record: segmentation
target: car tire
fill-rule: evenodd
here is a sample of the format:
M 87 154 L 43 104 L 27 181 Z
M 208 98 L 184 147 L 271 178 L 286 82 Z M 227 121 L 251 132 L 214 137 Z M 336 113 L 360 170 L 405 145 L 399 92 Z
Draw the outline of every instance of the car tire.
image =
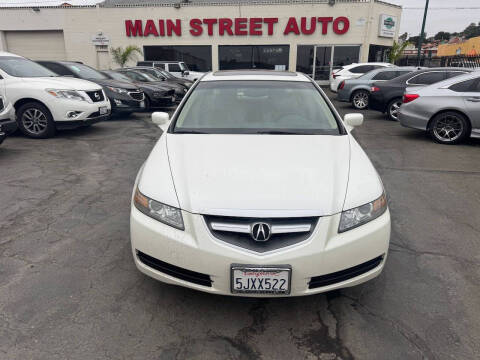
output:
M 388 118 L 393 121 L 398 121 L 398 112 L 400 107 L 402 103 L 402 98 L 395 98 L 389 102 L 386 109 Z
M 463 114 L 452 111 L 448 111 L 436 115 L 431 120 L 428 131 L 431 136 L 437 143 L 453 145 L 461 142 L 470 134 L 470 122 Z
M 367 90 L 356 90 L 352 95 L 352 105 L 355 109 L 359 110 L 363 110 L 367 108 L 368 107 L 369 93 Z
M 17 112 L 17 125 L 21 132 L 26 136 L 32 138 L 46 138 L 53 137 L 56 132 L 56 127 L 50 112 L 43 104 L 36 102 L 29 102 L 20 107 Z

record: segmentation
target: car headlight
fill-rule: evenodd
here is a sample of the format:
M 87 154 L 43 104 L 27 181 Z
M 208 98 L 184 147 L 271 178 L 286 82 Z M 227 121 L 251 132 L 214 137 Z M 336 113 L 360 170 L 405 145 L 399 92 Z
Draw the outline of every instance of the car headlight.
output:
M 136 208 L 140 211 L 146 215 L 155 219 L 163 223 L 184 231 L 184 226 L 182 214 L 180 209 L 161 203 L 149 198 L 141 193 L 137 188 L 135 192 L 134 199 L 134 203 Z
M 339 225 L 338 232 L 341 233 L 359 226 L 373 220 L 381 215 L 386 211 L 387 207 L 387 202 L 386 197 L 384 192 L 380 197 L 373 201 L 355 208 L 348 210 L 342 212 Z
M 45 90 L 51 95 L 55 97 L 60 98 L 75 100 L 80 101 L 88 101 L 79 91 L 73 90 L 66 90 L 50 89 Z
M 121 88 L 111 87 L 107 86 L 107 88 L 113 92 L 121 94 L 128 94 L 128 90 Z

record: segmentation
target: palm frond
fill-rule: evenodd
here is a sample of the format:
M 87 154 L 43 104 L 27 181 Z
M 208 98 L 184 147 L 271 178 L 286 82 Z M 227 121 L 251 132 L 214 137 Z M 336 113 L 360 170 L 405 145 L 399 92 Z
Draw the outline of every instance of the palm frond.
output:
M 111 51 L 114 62 L 118 64 L 119 66 L 123 68 L 127 62 L 136 59 L 138 54 L 143 55 L 142 51 L 141 50 L 138 46 L 133 45 L 129 45 L 124 49 L 121 47 L 113 48 L 112 46 Z

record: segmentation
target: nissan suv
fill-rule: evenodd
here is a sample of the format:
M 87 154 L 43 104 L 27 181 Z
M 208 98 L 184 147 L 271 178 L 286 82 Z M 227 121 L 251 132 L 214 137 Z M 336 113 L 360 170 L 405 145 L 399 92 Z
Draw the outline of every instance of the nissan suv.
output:
M 94 82 L 102 87 L 111 104 L 112 109 L 112 113 L 123 113 L 124 115 L 136 112 L 143 111 L 145 107 L 144 98 L 144 94 L 137 86 L 130 82 L 113 80 L 109 78 L 104 74 L 91 67 L 80 63 L 68 61 L 36 61 L 59 75 L 73 77 L 88 80 Z
M 111 106 L 100 86 L 89 81 L 59 77 L 54 73 L 46 68 L 26 58 L 10 53 L 0 52 L 0 93 L 4 93 L 15 110 L 17 124 L 21 132 L 27 136 L 34 138 L 45 138 L 53 136 L 57 129 L 71 128 L 90 125 L 94 123 L 109 118 Z

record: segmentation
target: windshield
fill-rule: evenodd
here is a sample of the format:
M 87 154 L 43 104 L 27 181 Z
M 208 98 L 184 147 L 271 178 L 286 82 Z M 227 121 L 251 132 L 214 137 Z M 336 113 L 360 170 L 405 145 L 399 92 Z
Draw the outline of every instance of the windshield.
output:
M 162 75 L 167 78 L 171 79 L 175 79 L 176 77 L 170 73 L 164 70 L 159 70 L 159 71 L 161 74 Z
M 253 134 L 257 133 L 272 134 L 340 134 L 335 116 L 319 92 L 311 82 L 272 81 L 213 81 L 200 83 L 189 97 L 178 116 L 173 131 L 175 133 L 211 133 L 234 134 Z
M 74 63 L 64 63 L 64 65 L 77 75 L 79 78 L 86 79 L 93 79 L 98 80 L 109 79 L 105 75 L 94 69 L 82 64 Z
M 110 77 L 115 80 L 124 81 L 130 82 L 132 80 L 123 74 L 112 71 L 110 71 L 105 73 Z
M 0 68 L 8 74 L 12 76 L 19 77 L 54 77 L 58 76 L 58 75 L 46 68 L 37 63 L 32 61 L 25 58 L 17 57 L 0 57 Z

